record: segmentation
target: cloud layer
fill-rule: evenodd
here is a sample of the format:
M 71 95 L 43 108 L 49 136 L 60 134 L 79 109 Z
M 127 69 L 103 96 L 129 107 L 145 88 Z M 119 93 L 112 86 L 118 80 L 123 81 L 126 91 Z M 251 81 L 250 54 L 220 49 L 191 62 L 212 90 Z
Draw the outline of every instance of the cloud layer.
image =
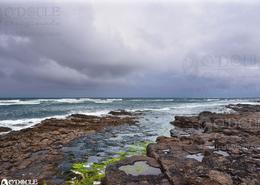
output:
M 196 2 L 164 1 L 155 3 L 151 1 L 134 2 L 66 2 L 48 3 L 39 0 L 35 4 L 30 3 L 6 2 L 0 5 L 0 97 L 25 96 L 142 96 L 148 97 L 163 96 L 183 96 L 188 97 L 217 96 L 257 96 L 260 92 L 260 74 L 258 49 L 260 45 L 260 24 L 258 20 L 260 16 L 260 3 L 256 2 L 247 3 L 236 1 L 232 2 L 216 2 L 200 1 Z

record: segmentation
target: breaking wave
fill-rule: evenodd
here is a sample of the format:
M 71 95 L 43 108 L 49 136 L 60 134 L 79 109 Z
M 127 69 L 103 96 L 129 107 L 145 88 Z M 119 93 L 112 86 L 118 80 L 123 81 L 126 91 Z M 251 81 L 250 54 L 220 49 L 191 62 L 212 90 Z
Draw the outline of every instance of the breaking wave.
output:
M 66 98 L 62 99 L 32 99 L 28 100 L 24 99 L 16 99 L 4 100 L 0 100 L 0 106 L 18 105 L 35 105 L 44 103 L 59 104 L 65 103 L 66 104 L 72 104 L 85 103 L 90 102 L 100 104 L 111 103 L 119 101 L 122 101 L 122 99 L 105 99 L 79 98 L 69 99 L 71 98 Z

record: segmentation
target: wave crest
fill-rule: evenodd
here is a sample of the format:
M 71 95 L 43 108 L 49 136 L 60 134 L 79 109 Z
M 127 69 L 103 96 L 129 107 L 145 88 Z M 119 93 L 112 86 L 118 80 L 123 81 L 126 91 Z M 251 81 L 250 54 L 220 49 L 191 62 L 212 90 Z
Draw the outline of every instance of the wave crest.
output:
M 99 104 L 112 103 L 118 101 L 122 101 L 122 99 L 103 99 L 85 98 L 73 98 L 75 99 L 69 98 L 66 98 L 62 99 L 32 99 L 28 100 L 16 99 L 4 100 L 0 100 L 0 106 L 17 105 L 35 105 L 45 103 L 50 103 L 54 104 L 65 103 L 70 104 L 85 103 L 90 102 Z

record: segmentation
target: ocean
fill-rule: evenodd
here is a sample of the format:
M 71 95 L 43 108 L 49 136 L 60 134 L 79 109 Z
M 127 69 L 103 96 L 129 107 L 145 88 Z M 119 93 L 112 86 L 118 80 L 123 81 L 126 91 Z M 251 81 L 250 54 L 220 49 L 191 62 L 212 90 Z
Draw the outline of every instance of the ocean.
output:
M 244 103 L 255 104 L 259 104 L 259 98 L 243 99 L 228 99 L 206 98 L 202 99 L 182 98 L 58 98 L 56 99 L 0 99 L 0 126 L 10 127 L 14 130 L 18 130 L 32 126 L 47 118 L 64 118 L 69 115 L 76 113 L 101 116 L 106 115 L 109 111 L 114 110 L 123 109 L 129 111 L 141 111 L 144 113 L 144 117 L 149 120 L 155 117 L 159 118 L 155 123 L 161 125 L 167 124 L 177 115 L 193 115 L 205 110 L 217 112 L 222 112 L 231 111 L 224 107 L 229 104 Z

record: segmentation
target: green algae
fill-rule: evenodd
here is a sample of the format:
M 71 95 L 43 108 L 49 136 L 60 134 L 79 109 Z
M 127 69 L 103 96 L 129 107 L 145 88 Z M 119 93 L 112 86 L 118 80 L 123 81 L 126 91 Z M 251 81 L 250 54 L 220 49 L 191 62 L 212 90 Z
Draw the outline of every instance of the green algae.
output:
M 79 175 L 82 179 L 72 179 L 67 183 L 70 185 L 98 185 L 105 176 L 105 170 L 108 165 L 116 163 L 128 157 L 135 155 L 145 155 L 146 153 L 146 149 L 147 145 L 151 142 L 144 141 L 146 142 L 140 142 L 136 143 L 133 145 L 129 145 L 126 150 L 127 151 L 114 153 L 119 157 L 115 157 L 107 160 L 100 163 L 96 163 L 90 164 L 83 162 L 73 164 L 71 171 L 75 174 Z

